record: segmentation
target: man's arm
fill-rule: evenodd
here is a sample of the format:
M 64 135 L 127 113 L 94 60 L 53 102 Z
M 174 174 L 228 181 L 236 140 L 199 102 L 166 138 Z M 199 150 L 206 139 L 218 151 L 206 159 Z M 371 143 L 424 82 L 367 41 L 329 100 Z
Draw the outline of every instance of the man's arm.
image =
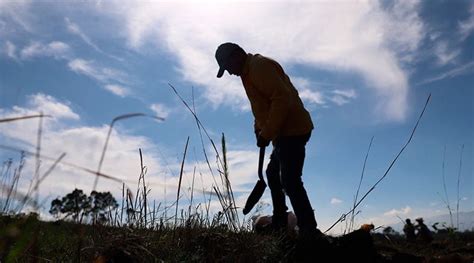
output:
M 261 130 L 261 129 L 262 128 L 258 127 L 256 119 L 254 119 L 254 132 L 257 134 L 259 134 Z
M 260 135 L 265 139 L 272 140 L 276 138 L 288 114 L 288 110 L 291 102 L 290 99 L 291 92 L 287 84 L 284 80 L 285 74 L 279 65 L 269 60 L 264 60 L 255 68 L 255 79 L 254 79 L 256 86 L 270 101 L 270 108 L 267 120 L 265 122 L 262 126 Z

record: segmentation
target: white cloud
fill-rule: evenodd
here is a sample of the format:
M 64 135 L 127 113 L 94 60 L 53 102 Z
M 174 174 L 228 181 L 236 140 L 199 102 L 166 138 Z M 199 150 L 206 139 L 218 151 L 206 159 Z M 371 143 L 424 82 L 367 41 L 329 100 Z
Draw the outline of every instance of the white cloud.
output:
M 348 100 L 344 97 L 342 96 L 336 95 L 332 97 L 331 100 L 332 101 L 336 104 L 340 106 L 341 106 L 349 102 L 349 100 Z
M 32 59 L 40 57 L 53 57 L 56 59 L 63 59 L 67 61 L 69 69 L 77 73 L 85 75 L 104 84 L 104 88 L 116 95 L 123 97 L 130 94 L 130 90 L 123 86 L 129 83 L 127 74 L 119 70 L 113 68 L 100 66 L 91 60 L 86 60 L 79 58 L 72 58 L 72 51 L 69 45 L 60 41 L 53 41 L 47 44 L 37 41 L 33 41 L 19 52 L 19 57 L 22 59 Z M 72 22 L 67 18 L 65 18 L 68 30 L 72 33 L 78 35 L 89 45 L 93 46 L 98 51 L 103 53 L 81 30 L 77 25 Z M 15 45 L 8 41 L 5 43 L 5 53 L 10 57 L 14 59 L 17 58 Z M 22 9 L 24 12 L 26 10 L 28 5 L 24 5 Z M 114 59 L 121 60 L 120 58 L 108 55 Z M 12 9 L 14 5 L 8 5 L 6 5 Z M 118 82 L 122 85 L 113 84 Z
M 316 83 L 306 78 L 296 77 L 291 77 L 292 81 L 299 91 L 299 94 L 302 100 L 311 104 L 315 104 L 321 106 L 327 106 L 327 101 L 330 101 L 339 106 L 343 105 L 349 102 L 353 99 L 357 97 L 356 93 L 354 89 L 336 89 L 329 92 L 324 93 L 315 87 L 319 85 L 332 86 L 336 86 L 326 83 Z
M 47 57 L 51 56 L 57 59 L 62 59 L 67 58 L 70 51 L 70 47 L 66 43 L 59 41 L 54 41 L 47 44 L 43 44 L 39 42 L 33 42 L 29 45 L 21 50 L 20 55 L 21 59 L 31 59 L 37 57 Z
M 110 85 L 105 85 L 104 88 L 109 91 L 118 96 L 123 97 L 124 97 L 130 93 L 128 89 L 125 87 L 119 85 L 115 85 L 109 84 Z
M 127 78 L 128 78 L 127 74 L 121 71 L 116 69 L 98 66 L 95 62 L 91 60 L 86 60 L 78 58 L 71 60 L 68 64 L 69 69 L 79 74 L 82 74 L 103 83 L 113 82 L 128 83 Z M 114 90 L 118 92 L 117 85 L 108 90 L 110 91 Z
M 349 102 L 350 100 L 355 98 L 357 97 L 356 93 L 354 89 L 344 90 L 341 90 L 337 89 L 332 91 L 333 95 L 334 94 L 330 99 L 331 101 L 340 106 L 345 104 Z
M 391 2 L 392 6 L 388 9 L 390 10 L 384 14 L 388 18 L 383 20 L 384 26 L 384 37 L 385 39 L 384 44 L 392 47 L 394 52 L 398 54 L 400 60 L 408 62 L 412 61 L 414 57 L 414 52 L 417 50 L 420 43 L 424 36 L 423 30 L 424 26 L 422 21 L 418 13 L 420 2 L 421 1 L 416 0 L 412 1 L 395 1 Z
M 290 64 L 304 64 L 314 68 L 321 68 L 334 71 L 352 71 L 360 74 L 377 96 L 377 100 L 375 112 L 379 112 L 388 118 L 394 120 L 403 120 L 407 112 L 408 73 L 403 70 L 402 64 L 412 58 L 423 36 L 423 25 L 418 15 L 418 1 L 397 1 L 390 9 L 384 9 L 377 1 L 365 1 L 361 2 L 342 2 L 329 4 L 324 2 L 301 2 L 297 4 L 281 2 L 271 3 L 260 2 L 253 5 L 251 9 L 241 7 L 242 3 L 167 3 L 122 4 L 114 7 L 100 9 L 117 15 L 123 16 L 130 46 L 139 49 L 146 43 L 153 43 L 161 47 L 165 47 L 177 58 L 180 72 L 185 79 L 204 87 L 209 101 L 215 105 L 225 104 L 242 109 L 248 109 L 245 94 L 237 78 L 226 77 L 222 79 L 215 79 L 217 67 L 214 57 L 215 48 L 222 42 L 230 41 L 239 43 L 250 53 L 260 53 L 275 58 L 284 66 Z M 199 32 L 199 34 L 189 34 L 189 32 Z
M 325 105 L 325 101 L 323 95 L 320 91 L 316 91 L 314 87 L 311 87 L 315 85 L 309 79 L 305 78 L 292 76 L 291 79 L 292 82 L 295 86 L 297 90 L 298 88 L 300 98 L 305 102 L 312 104 L 321 105 Z
M 302 89 L 299 93 L 300 96 L 303 101 L 307 101 L 307 102 L 319 105 L 324 105 L 325 103 L 322 93 L 317 91 L 313 91 L 309 89 Z
M 459 21 L 458 28 L 459 33 L 461 36 L 461 40 L 465 40 L 466 38 L 470 36 L 470 35 L 474 30 L 474 3 L 471 3 L 471 5 L 469 11 L 469 17 L 466 19 L 462 21 Z
M 409 206 L 407 206 L 399 210 L 395 209 L 393 209 L 384 213 L 383 215 L 389 217 L 397 216 L 398 215 L 403 215 L 405 216 L 411 213 L 412 211 L 411 207 Z
M 448 47 L 448 43 L 444 41 L 438 41 L 434 49 L 435 56 L 437 57 L 438 63 L 438 64 L 442 66 L 447 64 L 450 63 L 454 63 L 456 58 L 458 57 L 462 50 L 458 49 L 451 49 Z
M 83 74 L 95 79 L 100 80 L 104 80 L 104 77 L 92 66 L 92 62 L 81 59 L 74 59 L 68 63 L 69 68 L 73 71 L 77 73 Z
M 51 96 L 40 94 L 30 96 L 26 107 L 16 106 L 10 109 L 0 109 L 0 118 L 36 114 L 40 109 L 46 114 L 52 114 L 55 118 L 47 118 L 43 120 L 42 144 L 41 151 L 42 155 L 57 158 L 63 151 L 66 155 L 63 161 L 86 167 L 92 170 L 96 170 L 109 127 L 105 125 L 101 126 L 85 126 L 69 125 L 63 120 L 68 119 L 78 119 L 79 117 L 66 103 L 60 102 Z M 156 195 L 160 194 L 164 186 L 162 182 L 163 178 L 157 178 L 158 171 L 162 170 L 160 162 L 148 149 L 155 146 L 146 137 L 130 135 L 115 129 L 111 135 L 109 145 L 101 172 L 122 179 L 130 186 L 135 185 L 139 169 L 139 161 L 138 148 L 142 148 L 147 167 L 149 167 L 148 181 L 154 190 Z M 60 164 L 49 177 L 45 180 L 40 189 L 40 195 L 44 197 L 48 196 L 55 197 L 66 193 L 77 187 L 89 192 L 93 186 L 94 176 L 76 169 Z M 38 126 L 38 122 L 33 119 L 6 123 L 0 127 L 0 135 L 5 138 L 9 146 L 15 146 L 34 152 Z M 34 157 L 28 157 L 19 190 L 25 192 L 34 169 Z M 98 189 L 112 191 L 116 197 L 120 196 L 119 190 L 121 185 L 105 179 L 100 179 Z M 50 161 L 42 160 L 41 172 L 43 172 L 51 165 Z M 175 179 L 171 178 L 169 182 L 174 183 Z M 170 193 L 175 192 L 170 186 Z
M 70 33 L 75 35 L 82 39 L 84 42 L 98 52 L 105 55 L 118 61 L 124 61 L 123 59 L 113 55 L 111 55 L 105 52 L 94 43 L 91 39 L 79 26 L 79 25 L 73 22 L 67 17 L 65 17 L 66 28 Z
M 66 17 L 65 20 L 66 26 L 69 32 L 80 37 L 85 43 L 93 48 L 98 51 L 101 52 L 101 51 L 92 41 L 81 29 L 77 24 L 73 23 L 70 19 Z
M 50 115 L 54 120 L 61 120 L 59 119 L 68 120 L 79 120 L 79 115 L 73 112 L 69 105 L 70 103 L 67 101 L 60 101 L 53 97 L 42 93 L 38 93 L 27 97 L 28 102 L 25 108 L 14 106 L 12 111 L 8 115 L 6 110 L 5 111 L 0 108 L 0 113 L 5 117 L 17 117 L 27 115 L 35 115 L 41 112 L 46 115 Z M 16 130 L 12 129 L 13 134 L 16 132 L 21 131 L 21 129 Z M 35 130 L 36 128 L 32 129 Z
M 330 204 L 331 203 L 333 205 L 341 204 L 343 201 L 337 198 L 333 198 L 335 197 L 331 198 Z
M 224 104 L 234 108 L 248 110 L 249 106 L 239 79 L 231 78 L 215 79 L 217 65 L 213 56 L 217 45 L 226 41 L 239 42 L 248 52 L 261 53 L 277 59 L 285 68 L 289 65 L 302 64 L 315 69 L 322 69 L 337 72 L 356 72 L 367 82 L 367 86 L 377 96 L 373 111 L 388 120 L 403 120 L 407 113 L 408 72 L 404 70 L 404 63 L 411 61 L 424 35 L 423 24 L 418 14 L 419 1 L 396 1 L 384 6 L 377 1 L 343 2 L 334 3 L 302 1 L 297 4 L 286 2 L 260 2 L 253 5 L 251 9 L 241 8 L 245 3 L 234 2 L 228 3 L 212 2 L 146 2 L 138 3 L 130 1 L 121 3 L 103 2 L 88 7 L 118 23 L 111 26 L 125 30 L 128 44 L 137 50 L 141 50 L 147 44 L 152 44 L 171 52 L 177 60 L 177 69 L 185 79 L 204 88 L 207 99 L 215 107 Z M 66 23 L 71 33 L 78 35 L 87 43 L 90 39 L 80 28 L 69 19 Z M 345 103 L 339 97 L 335 103 Z M 189 34 L 189 32 L 199 32 L 199 34 Z
M 41 150 L 41 155 L 56 158 L 62 153 L 66 153 L 66 157 L 61 161 L 82 166 L 96 171 L 109 126 L 105 125 L 99 126 L 82 126 L 76 122 L 72 124 L 67 120 L 79 120 L 79 115 L 73 111 L 69 102 L 65 102 L 44 94 L 37 94 L 28 97 L 26 106 L 15 106 L 9 109 L 0 108 L 0 118 L 14 117 L 36 114 L 41 111 L 54 117 L 43 119 L 42 145 Z M 166 199 L 170 204 L 174 199 L 176 194 L 178 182 L 178 172 L 180 168 L 180 159 L 164 161 L 163 157 L 158 157 L 155 150 L 158 146 L 146 137 L 129 134 L 115 127 L 111 135 L 108 148 L 101 171 L 124 181 L 133 189 L 137 181 L 140 161 L 137 149 L 142 148 L 144 163 L 148 169 L 146 181 L 151 191 L 149 198 L 162 202 Z M 231 182 L 237 202 L 237 206 L 242 207 L 257 177 L 256 172 L 257 152 L 248 150 L 227 150 L 227 158 Z M 46 179 L 40 187 L 40 198 L 61 196 L 77 187 L 87 192 L 91 190 L 95 176 L 61 164 Z M 217 172 L 216 161 L 210 160 L 212 168 L 216 177 L 212 177 L 203 158 L 188 158 L 184 168 L 182 187 L 183 199 L 179 204 L 186 205 L 189 197 L 193 171 L 196 166 L 195 191 L 195 202 L 202 202 L 202 191 L 213 191 L 213 185 L 217 185 L 222 189 L 221 178 Z M 5 123 L 0 126 L 0 136 L 6 139 L 8 145 L 34 152 L 36 145 L 38 120 L 33 119 Z M 27 157 L 26 164 L 19 187 L 19 191 L 26 192 L 31 176 L 34 172 L 34 157 Z M 121 184 L 101 178 L 98 187 L 98 191 L 111 191 L 116 198 L 121 197 Z M 52 162 L 42 159 L 41 172 L 45 172 L 50 166 Z M 219 209 L 219 205 L 215 203 L 212 208 Z M 228 149 L 234 148 L 228 144 Z
M 158 117 L 167 118 L 169 115 L 171 111 L 168 107 L 163 104 L 156 103 L 151 105 L 150 108 Z
M 6 55 L 14 60 L 18 60 L 18 58 L 16 54 L 16 47 L 12 42 L 8 41 L 5 44 L 5 53 Z
M 474 72 L 474 62 L 468 62 L 468 63 L 461 65 L 446 72 L 443 72 L 436 76 L 431 77 L 421 81 L 415 85 L 421 85 L 441 80 L 448 78 L 453 78 L 457 76 L 468 74 Z
M 13 23 L 18 24 L 24 30 L 28 32 L 33 32 L 34 25 L 31 20 L 32 20 L 32 16 L 29 10 L 29 6 L 31 2 L 30 0 L 23 0 L 11 1 L 5 0 L 0 2 L 0 16 L 4 17 L 8 17 L 12 21 L 8 23 L 11 29 Z M 17 33 L 16 30 L 11 30 L 7 27 L 8 33 L 13 33 L 13 34 Z M 1 31 L 0 30 L 0 37 L 7 32 Z
M 434 42 L 438 40 L 441 36 L 442 34 L 439 32 L 430 32 L 429 31 L 428 36 L 430 40 L 430 41 Z
M 61 102 L 55 99 L 54 97 L 40 93 L 29 97 L 29 108 L 37 112 L 41 111 L 45 114 L 51 115 L 55 118 L 60 119 L 69 119 L 78 120 L 80 116 L 73 112 L 69 105 L 69 102 Z
M 345 90 L 341 90 L 337 89 L 331 92 L 335 93 L 334 94 L 343 96 L 347 98 L 354 98 L 356 97 L 356 93 L 354 89 Z
M 0 37 L 5 30 L 6 30 L 7 26 L 6 22 L 0 19 Z

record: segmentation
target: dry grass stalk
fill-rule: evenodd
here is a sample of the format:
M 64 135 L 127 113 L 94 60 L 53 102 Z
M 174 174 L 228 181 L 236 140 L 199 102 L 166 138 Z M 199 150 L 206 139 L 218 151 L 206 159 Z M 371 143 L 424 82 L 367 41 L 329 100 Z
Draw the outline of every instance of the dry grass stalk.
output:
M 226 148 L 225 137 L 223 133 L 222 136 L 222 141 L 223 167 L 223 176 L 225 180 L 226 197 L 227 197 L 228 204 L 226 209 L 227 209 L 229 214 L 230 222 L 229 222 L 234 230 L 238 230 L 238 226 L 240 225 L 240 222 L 235 204 L 235 200 L 230 180 L 229 181 L 229 176 L 227 160 Z
M 190 107 L 188 103 L 184 100 L 173 85 L 168 84 L 176 95 L 190 112 L 193 116 L 195 120 L 200 134 L 201 144 L 206 162 L 214 182 L 213 189 L 216 195 L 217 195 L 223 211 L 228 222 L 232 227 L 234 229 L 239 225 L 238 221 L 239 221 L 237 212 L 235 206 L 231 204 L 235 204 L 233 195 L 227 176 L 225 172 L 219 171 L 221 182 L 221 186 L 222 184 L 226 190 L 222 192 L 216 180 L 205 149 L 201 129 L 205 133 L 213 148 L 216 154 L 217 164 L 219 170 L 219 167 L 225 167 L 228 165 L 221 158 L 221 157 L 214 142 L 209 135 L 207 131 L 198 117 L 195 110 L 194 105 L 194 92 L 193 95 L 193 106 L 194 110 Z M 208 214 L 209 209 L 206 209 Z
M 445 200 L 444 198 L 443 200 L 445 203 L 449 213 L 450 217 L 450 227 L 453 227 L 453 220 L 452 209 L 450 205 L 448 192 L 447 191 L 445 176 L 445 169 L 446 149 L 446 145 L 445 145 L 443 154 L 442 171 L 443 188 L 445 196 Z
M 381 178 L 368 190 L 356 204 L 350 211 L 344 214 L 323 233 L 327 233 L 329 231 L 336 225 L 340 222 L 344 220 L 345 220 L 346 216 L 348 215 L 358 207 L 362 202 L 376 187 L 388 174 L 391 169 L 405 149 L 408 146 L 412 139 L 416 131 L 420 121 L 426 109 L 431 97 L 431 94 L 429 94 L 422 111 L 412 131 L 408 140 L 407 141 L 396 156 L 392 161 L 387 169 Z
M 66 153 L 62 153 L 58 158 L 51 166 L 37 181 L 32 191 L 34 192 L 37 191 L 39 186 L 44 179 L 54 170 L 57 165 L 66 155 Z
M 186 143 L 182 161 L 180 171 L 178 187 L 177 192 L 176 204 L 175 219 L 175 227 L 177 227 L 177 218 L 179 203 L 179 197 L 181 185 L 183 173 L 184 165 L 187 151 L 189 140 L 189 135 L 186 142 Z
M 361 175 L 356 193 L 354 200 L 353 206 L 353 210 L 351 214 L 350 226 L 349 227 L 349 232 L 353 230 L 354 228 L 354 221 L 355 217 L 360 211 L 357 212 L 357 214 L 353 214 L 355 213 L 355 206 L 358 200 L 358 197 L 362 181 L 363 181 L 365 170 L 366 165 L 369 154 L 374 137 L 375 136 L 372 136 L 368 148 L 364 161 L 362 170 Z
M 166 120 L 165 119 L 161 117 L 148 115 L 143 113 L 128 113 L 130 114 L 125 114 L 115 117 L 112 121 L 109 126 L 109 128 L 105 142 L 101 155 L 97 170 L 97 173 L 100 173 L 101 169 L 105 156 L 105 154 L 107 150 L 108 144 L 114 124 L 118 121 L 121 120 L 137 117 L 147 117 L 155 119 L 162 121 Z M 96 176 L 93 187 L 93 190 L 95 190 L 98 182 L 98 176 Z
M 202 131 L 204 131 L 214 150 L 215 151 L 217 160 L 222 164 L 219 153 L 216 146 L 214 142 L 211 138 L 207 131 L 198 117 L 195 111 L 196 110 L 191 109 L 187 102 L 183 99 L 174 86 L 170 84 L 168 84 L 172 89 L 176 95 L 190 112 L 193 116 L 196 122 L 200 136 L 201 144 L 203 151 L 204 156 L 210 172 L 213 179 L 216 187 L 219 189 L 217 182 L 216 182 L 212 167 L 211 167 L 204 144 L 202 135 Z
M 193 173 L 192 183 L 191 188 L 191 194 L 190 203 L 188 211 L 189 215 L 191 215 L 192 214 L 192 210 L 191 210 L 193 206 L 194 188 L 195 178 L 196 170 L 196 166 L 194 166 Z
M 122 180 L 116 177 L 105 174 L 101 172 L 94 171 L 88 168 L 83 167 L 72 163 L 62 161 L 61 164 L 64 165 L 80 170 L 92 175 L 101 177 L 120 183 L 124 183 Z M 0 144 L 0 149 L 3 149 L 20 153 L 24 153 L 26 155 L 33 156 L 36 154 L 35 153 L 28 151 L 9 146 L 3 145 Z M 41 159 L 50 161 L 54 162 L 58 159 L 56 158 L 50 157 L 43 155 L 41 155 Z
M 457 195 L 456 214 L 456 226 L 458 230 L 459 228 L 459 210 L 460 194 L 459 196 L 460 190 L 460 182 L 462 167 L 462 162 L 464 147 L 464 143 L 461 148 L 460 160 L 459 164 L 459 168 L 457 182 Z
M 18 117 L 6 118 L 0 119 L 0 123 L 7 122 L 11 122 L 15 121 L 28 119 L 35 118 L 40 118 L 49 117 L 47 118 L 53 117 L 50 115 L 39 114 L 37 115 L 24 116 Z
M 11 182 L 7 182 L 7 178 L 10 173 L 11 169 L 12 161 L 10 160 L 7 164 L 6 174 L 1 173 L 5 177 L 5 181 L 1 183 L 2 193 L 2 197 L 5 203 L 2 209 L 2 214 L 10 211 L 9 207 L 11 203 L 12 199 L 20 201 L 26 199 L 30 199 L 27 194 L 18 193 L 16 189 L 18 184 L 21 173 L 25 164 L 25 156 L 26 155 L 22 154 L 20 159 L 19 166 L 13 170 L 13 174 Z M 5 191 L 8 193 L 5 199 L 4 197 Z

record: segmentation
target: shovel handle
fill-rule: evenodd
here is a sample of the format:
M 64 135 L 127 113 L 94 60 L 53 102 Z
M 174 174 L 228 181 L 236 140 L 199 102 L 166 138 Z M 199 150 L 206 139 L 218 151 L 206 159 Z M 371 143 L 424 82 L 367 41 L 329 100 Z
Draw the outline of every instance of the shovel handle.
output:
M 259 157 L 258 168 L 258 173 L 259 179 L 264 182 L 265 182 L 264 178 L 263 177 L 263 167 L 265 152 L 265 148 L 267 147 L 260 147 Z

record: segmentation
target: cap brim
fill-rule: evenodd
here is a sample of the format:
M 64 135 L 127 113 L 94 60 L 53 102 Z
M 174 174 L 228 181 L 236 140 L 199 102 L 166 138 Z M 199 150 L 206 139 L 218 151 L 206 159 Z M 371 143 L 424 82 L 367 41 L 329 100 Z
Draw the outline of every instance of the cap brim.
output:
M 223 76 L 225 69 L 221 67 L 218 72 L 217 74 L 217 78 L 221 78 Z

